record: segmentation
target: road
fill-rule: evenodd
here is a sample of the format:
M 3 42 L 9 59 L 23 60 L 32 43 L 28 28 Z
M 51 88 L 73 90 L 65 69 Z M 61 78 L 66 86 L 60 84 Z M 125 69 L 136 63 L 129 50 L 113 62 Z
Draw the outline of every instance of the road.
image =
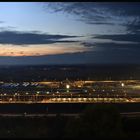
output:
M 27 113 L 21 114 L 9 114 L 11 113 L 8 114 L 4 113 L 6 114 L 2 113 L 4 114 L 0 114 L 0 117 L 57 117 L 58 115 L 58 114 L 55 113 L 51 114 L 25 114 Z M 134 118 L 140 117 L 140 112 L 122 112 L 124 113 L 120 113 L 121 117 Z M 59 117 L 60 116 L 69 117 L 80 117 L 81 114 L 79 113 L 59 113 Z
M 26 104 L 41 103 L 138 103 L 140 102 L 140 98 L 134 98 L 130 99 L 126 98 L 109 98 L 105 97 L 107 98 L 102 98 L 98 97 L 94 98 L 87 97 L 81 98 L 59 98 L 55 97 L 57 98 L 45 98 L 41 100 L 28 100 L 28 97 L 25 101 L 25 99 L 15 100 L 4 100 L 4 99 L 0 101 L 0 104 L 6 103 L 10 104 L 8 103 L 22 103 Z

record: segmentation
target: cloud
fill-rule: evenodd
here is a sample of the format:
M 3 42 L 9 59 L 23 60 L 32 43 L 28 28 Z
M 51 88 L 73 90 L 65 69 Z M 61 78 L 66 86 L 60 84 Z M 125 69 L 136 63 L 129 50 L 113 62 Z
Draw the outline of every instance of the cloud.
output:
M 90 24 L 98 24 L 96 23 L 105 24 L 111 24 L 111 22 L 109 23 L 107 23 L 107 15 L 104 15 L 104 11 L 103 8 L 101 9 L 100 10 L 98 5 L 97 7 L 97 3 L 89 2 L 88 3 L 82 2 L 78 3 L 80 2 L 73 2 L 65 3 L 57 2 L 59 3 L 55 2 L 57 3 L 49 3 L 48 6 L 49 9 L 54 10 L 54 12 L 64 12 L 69 14 L 76 15 L 78 19 Z M 109 14 L 108 17 L 109 19 Z M 45 4 L 46 6 L 46 3 Z
M 125 50 L 123 51 L 127 50 L 131 51 L 135 50 L 140 53 L 140 46 L 139 48 L 140 44 L 138 43 L 139 44 L 134 44 L 124 43 L 126 44 L 122 43 L 118 43 L 110 42 L 105 43 L 93 42 L 95 43 L 88 42 L 84 42 L 80 44 L 83 45 L 86 47 L 90 48 L 91 49 L 92 47 L 92 50 L 100 51 L 105 52 L 103 51 L 114 50 L 112 51 L 117 50 L 123 50 L 121 51 Z
M 5 23 L 4 21 L 0 21 L 0 24 Z
M 4 44 L 21 45 L 31 45 L 44 44 L 61 43 L 66 43 L 77 42 L 79 41 L 67 40 L 70 38 L 75 38 L 79 36 L 62 35 L 56 34 L 51 35 L 53 34 L 48 34 L 36 32 L 29 32 L 13 31 L 1 31 L 0 34 L 0 44 Z M 62 39 L 64 40 L 61 40 Z
M 138 2 L 131 3 L 127 2 L 104 2 L 100 3 L 96 2 L 69 2 L 67 3 L 58 2 L 54 3 L 46 3 L 43 5 L 47 5 L 47 9 L 50 9 L 55 12 L 62 12 L 76 16 L 76 19 L 82 21 L 83 21 L 88 24 L 105 25 L 118 25 L 125 26 L 130 33 L 137 32 L 137 28 L 139 31 L 140 19 L 140 3 Z
M 8 31 L 12 31 L 12 30 L 17 28 L 13 26 L 3 26 L 1 27 L 0 28 L 0 32 L 5 31 L 3 32 Z
M 97 35 L 92 38 L 95 39 L 93 38 L 101 39 L 110 39 L 114 41 L 128 41 L 134 43 L 140 43 L 140 34 L 115 34 L 111 35 Z
M 135 24 L 135 21 L 134 24 L 132 23 L 128 25 L 127 26 L 127 31 L 134 34 L 140 34 L 140 20 L 139 22 Z
M 110 53 L 117 51 L 127 52 L 131 53 L 134 52 L 132 53 L 136 52 L 134 53 L 140 53 L 140 42 L 139 37 L 140 39 L 140 34 L 115 34 L 107 35 L 109 34 L 106 34 L 102 35 L 91 35 L 91 39 L 87 40 L 85 40 L 80 44 L 86 47 L 91 49 L 91 50 L 99 52 L 100 51 L 104 53 L 106 51 L 113 51 L 111 52 Z
M 108 43 L 103 43 L 105 44 L 101 43 L 98 43 L 94 46 L 101 48 L 102 48 L 103 53 L 105 51 L 111 50 L 114 51 L 118 50 L 123 52 L 127 52 L 131 53 L 135 51 L 138 53 L 139 52 L 140 54 L 140 51 L 139 44 L 132 44 L 134 45 L 130 44 L 122 44 Z
M 110 35 L 104 34 L 106 35 L 94 35 L 94 37 L 91 37 L 91 40 L 84 41 L 80 44 L 88 48 L 92 48 L 92 50 L 100 51 L 104 53 L 105 52 L 107 51 L 111 53 L 117 51 L 123 52 L 125 57 L 125 53 L 133 53 L 135 54 L 140 53 L 140 42 L 139 37 L 140 39 L 140 34 L 116 34 Z M 135 55 L 134 56 L 135 58 Z

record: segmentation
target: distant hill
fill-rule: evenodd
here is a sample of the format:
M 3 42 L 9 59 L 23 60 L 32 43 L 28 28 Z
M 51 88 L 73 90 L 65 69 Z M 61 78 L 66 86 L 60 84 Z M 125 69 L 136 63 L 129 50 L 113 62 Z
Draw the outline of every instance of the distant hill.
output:
M 0 81 L 40 81 L 45 80 L 64 80 L 67 78 L 70 80 L 85 80 L 89 79 L 96 80 L 114 80 L 133 79 L 140 79 L 140 65 L 132 65 L 124 64 L 126 65 L 119 64 L 115 65 L 111 64 L 106 65 L 106 64 L 99 65 L 95 64 L 89 65 L 88 64 L 84 65 L 80 64 L 82 65 L 35 65 L 15 66 L 10 66 L 6 65 L 0 66 Z

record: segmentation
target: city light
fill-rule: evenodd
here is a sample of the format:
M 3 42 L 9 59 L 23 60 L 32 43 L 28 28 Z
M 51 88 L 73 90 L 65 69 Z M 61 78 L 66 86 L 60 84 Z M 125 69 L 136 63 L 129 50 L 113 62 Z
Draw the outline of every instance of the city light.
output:
M 136 81 L 127 81 L 129 80 L 121 82 L 119 81 L 113 81 L 109 83 L 104 83 L 104 81 L 93 81 L 95 86 L 93 87 L 90 80 L 90 83 L 88 83 L 82 82 L 84 83 L 80 90 L 79 88 L 78 88 L 74 86 L 75 82 L 76 81 L 69 83 L 66 84 L 64 80 L 64 82 L 50 82 L 56 86 L 53 89 L 49 84 L 46 89 L 46 85 L 42 85 L 39 87 L 35 87 L 37 86 L 33 87 L 38 90 L 34 91 L 29 91 L 28 87 L 30 89 L 29 85 L 23 93 L 23 90 L 20 94 L 17 92 L 21 92 L 19 90 L 15 91 L 12 92 L 14 92 L 13 94 L 10 90 L 11 93 L 7 92 L 6 94 L 7 89 L 9 88 L 9 83 L 2 83 L 1 86 L 3 90 L 1 93 L 0 100 L 0 101 L 14 103 L 18 101 L 18 103 L 28 103 L 29 101 L 33 103 L 33 102 L 37 102 L 39 103 L 43 101 L 48 102 L 63 102 L 63 98 L 65 98 L 64 102 L 78 102 L 79 97 L 80 99 L 80 101 L 83 102 L 113 102 L 122 102 L 122 101 L 126 102 L 127 97 L 131 96 L 133 94 L 134 97 L 134 93 L 129 93 L 127 92 L 127 88 L 131 89 L 133 92 L 137 92 L 134 90 L 139 90 L 139 88 L 136 89 L 135 87 L 140 87 L 140 82 L 135 80 Z M 133 98 L 133 102 L 140 102 L 140 97 L 139 99 Z M 6 86 L 2 86 L 6 84 L 8 85 L 8 88 Z M 123 98 L 121 100 L 121 96 L 122 94 Z M 89 101 L 89 96 L 92 99 L 90 100 Z M 127 86 L 125 86 L 125 82 L 126 84 L 127 82 Z M 46 83 L 50 83 L 49 81 Z M 19 83 L 15 83 L 13 84 L 17 84 Z M 13 100 L 9 99 L 12 98 Z M 70 88 L 73 87 L 72 89 Z M 29 95 L 31 96 L 26 96 Z
M 9 101 L 12 101 L 12 98 L 10 98 Z
M 68 90 L 70 87 L 70 85 L 67 84 L 66 87 Z
M 121 83 L 121 86 L 124 87 L 124 83 Z

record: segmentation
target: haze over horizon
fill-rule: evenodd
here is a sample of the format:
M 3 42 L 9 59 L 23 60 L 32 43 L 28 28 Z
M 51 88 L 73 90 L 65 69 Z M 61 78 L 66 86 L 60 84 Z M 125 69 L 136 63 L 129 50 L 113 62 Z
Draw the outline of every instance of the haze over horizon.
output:
M 32 64 L 30 65 L 49 64 L 130 64 L 140 64 L 140 9 L 140 2 L 130 2 L 132 3 L 124 2 L 54 2 L 1 2 L 0 5 L 1 12 L 0 13 L 0 65 L 25 65 Z

